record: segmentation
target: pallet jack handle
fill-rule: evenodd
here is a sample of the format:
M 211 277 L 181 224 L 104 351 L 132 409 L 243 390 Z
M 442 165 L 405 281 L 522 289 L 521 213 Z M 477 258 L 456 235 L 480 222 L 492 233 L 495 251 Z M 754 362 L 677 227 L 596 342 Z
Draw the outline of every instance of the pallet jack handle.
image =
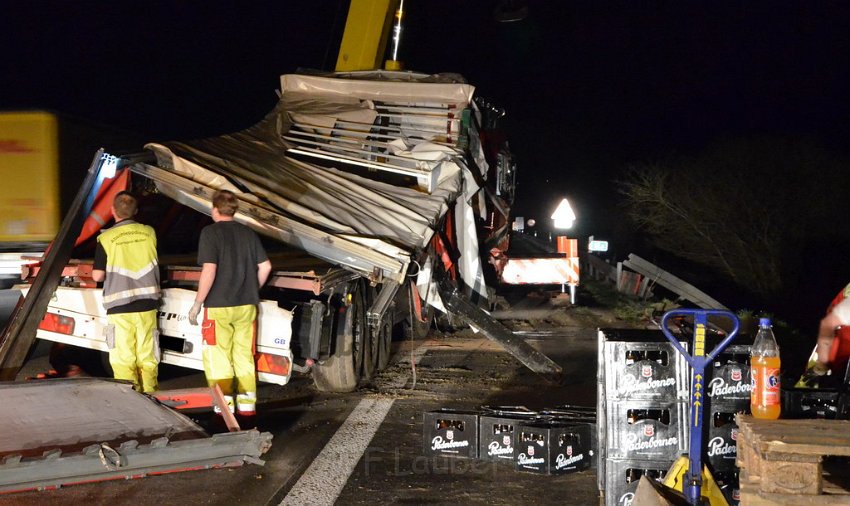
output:
M 701 505 L 702 467 L 703 405 L 705 371 L 706 365 L 713 361 L 737 335 L 739 328 L 739 321 L 735 314 L 729 311 L 722 310 L 675 309 L 665 313 L 661 321 L 661 329 L 664 335 L 684 358 L 692 370 L 690 394 L 689 448 L 688 456 L 689 466 L 686 480 L 683 484 L 683 492 L 690 505 Z M 694 317 L 694 331 L 692 347 L 693 354 L 689 354 L 669 330 L 668 323 L 672 317 Z M 719 317 L 729 319 L 733 324 L 733 330 L 706 356 L 706 335 L 709 317 Z

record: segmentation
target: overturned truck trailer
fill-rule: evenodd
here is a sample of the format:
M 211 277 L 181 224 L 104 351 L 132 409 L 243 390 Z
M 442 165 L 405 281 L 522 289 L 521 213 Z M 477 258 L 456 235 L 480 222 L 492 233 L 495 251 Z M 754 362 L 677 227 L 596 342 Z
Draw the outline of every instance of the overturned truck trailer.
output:
M 149 143 L 143 154 L 117 156 L 118 165 L 131 173 L 126 183 L 113 185 L 112 192 L 127 185 L 143 199 L 141 220 L 158 227 L 164 288 L 160 324 L 163 362 L 201 369 L 201 331 L 186 320 L 200 273 L 192 255 L 200 228 L 208 221 L 212 195 L 218 188 L 234 191 L 242 203 L 236 218 L 265 237 L 274 271 L 261 296 L 257 353 L 259 379 L 285 385 L 293 368 L 312 363 L 316 386 L 325 391 L 349 391 L 387 365 L 393 328 L 423 337 L 435 315 L 448 315 L 453 322 L 469 323 L 500 342 L 530 369 L 557 380 L 561 369 L 482 312 L 492 297 L 498 263 L 488 261 L 491 254 L 503 254 L 507 250 L 509 210 L 513 199 L 515 168 L 506 144 L 494 125 L 503 112 L 473 98 L 474 88 L 458 76 L 380 72 L 322 75 L 283 75 L 279 103 L 259 124 L 236 133 L 196 141 Z M 106 352 L 100 329 L 106 320 L 90 277 L 90 263 L 84 259 L 66 265 L 38 330 L 38 337 Z M 32 280 L 38 280 L 39 265 L 28 269 Z M 105 201 L 111 193 L 102 189 L 99 197 Z

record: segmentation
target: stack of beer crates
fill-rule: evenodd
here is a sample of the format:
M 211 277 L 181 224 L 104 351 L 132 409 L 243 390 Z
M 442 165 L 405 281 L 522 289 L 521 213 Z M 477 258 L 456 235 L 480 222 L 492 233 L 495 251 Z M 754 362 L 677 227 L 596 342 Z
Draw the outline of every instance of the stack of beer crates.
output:
M 735 414 L 741 412 L 750 413 L 751 380 L 749 362 L 751 344 L 732 344 L 716 357 L 706 370 L 707 376 L 704 411 L 705 419 L 703 440 L 705 444 L 704 458 L 707 462 L 715 480 L 721 488 L 729 504 L 733 506 L 738 504 L 740 498 L 738 469 L 736 465 L 738 428 L 735 419 Z
M 518 471 L 550 475 L 568 474 L 592 468 L 596 447 L 596 408 L 563 405 L 537 412 L 521 406 L 484 406 L 479 410 L 459 410 L 444 408 L 423 413 L 424 453 L 429 456 L 458 457 L 510 464 Z
M 597 425 L 599 446 L 597 467 L 599 486 L 604 495 L 604 506 L 612 506 L 631 503 L 641 475 L 661 481 L 673 462 L 688 449 L 687 433 L 689 388 L 689 376 L 687 362 L 666 339 L 661 331 L 630 329 L 599 329 L 598 366 Z M 687 342 L 681 342 L 686 351 L 689 346 Z

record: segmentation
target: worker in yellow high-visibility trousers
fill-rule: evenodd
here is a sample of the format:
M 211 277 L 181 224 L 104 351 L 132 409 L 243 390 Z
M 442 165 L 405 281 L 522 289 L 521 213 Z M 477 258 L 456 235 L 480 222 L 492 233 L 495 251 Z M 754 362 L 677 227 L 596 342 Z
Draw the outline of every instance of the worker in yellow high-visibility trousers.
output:
M 201 307 L 205 308 L 202 325 L 202 332 L 204 345 L 202 355 L 207 381 L 210 386 L 219 385 L 232 412 L 235 400 L 236 413 L 249 417 L 256 413 L 257 390 L 254 357 L 257 309 L 259 301 L 259 289 L 266 281 L 271 271 L 271 264 L 257 234 L 246 226 L 234 221 L 239 201 L 233 192 L 222 190 L 214 193 L 211 212 L 214 223 L 203 229 L 199 240 L 198 261 L 202 268 L 196 299 L 188 314 L 190 323 L 197 325 Z
M 115 196 L 112 204 L 111 211 L 116 223 L 98 236 L 92 276 L 95 281 L 103 281 L 103 302 L 107 312 L 108 324 L 105 331 L 110 363 L 116 379 L 132 381 L 137 391 L 152 392 L 157 389 L 159 350 L 157 323 L 157 313 L 160 302 L 160 280 L 157 250 L 157 239 L 153 228 L 136 222 L 132 219 L 138 211 L 138 200 L 130 193 L 122 191 Z

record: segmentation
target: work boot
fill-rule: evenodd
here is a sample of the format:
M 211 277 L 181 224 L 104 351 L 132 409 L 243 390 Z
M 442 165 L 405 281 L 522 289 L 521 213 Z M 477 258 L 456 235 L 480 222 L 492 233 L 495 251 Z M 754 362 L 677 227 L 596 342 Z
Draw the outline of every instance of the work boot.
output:
M 806 388 L 817 389 L 821 387 L 821 383 L 827 378 L 828 367 L 817 362 L 810 361 L 806 370 L 795 385 L 795 388 Z
M 235 405 L 233 396 L 228 395 L 224 395 L 223 397 L 231 413 L 235 413 Z M 218 405 L 214 403 L 213 408 L 214 413 L 221 415 L 221 409 Z
M 248 415 L 240 413 L 237 413 L 236 417 L 239 424 L 241 430 L 249 430 L 257 428 L 257 417 L 255 413 Z

